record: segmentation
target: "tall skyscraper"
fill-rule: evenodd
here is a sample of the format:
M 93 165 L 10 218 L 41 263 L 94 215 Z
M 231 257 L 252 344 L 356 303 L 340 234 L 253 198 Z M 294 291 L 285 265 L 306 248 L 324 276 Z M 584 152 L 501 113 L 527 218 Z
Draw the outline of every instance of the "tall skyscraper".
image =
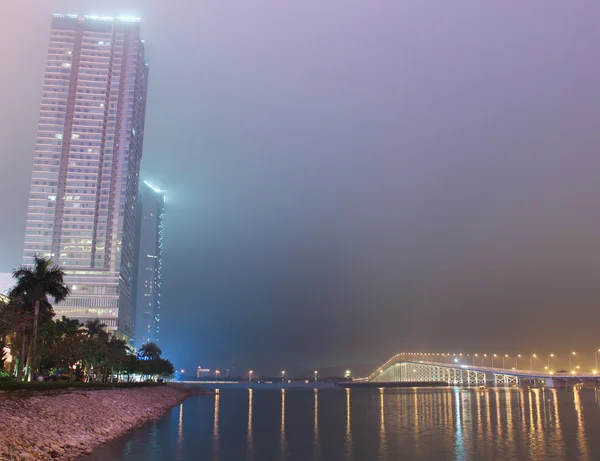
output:
M 162 274 L 163 262 L 162 256 L 163 246 L 163 228 L 165 201 L 166 201 L 165 192 L 158 189 L 145 181 L 141 186 L 138 201 L 138 255 L 135 297 L 135 347 L 139 349 L 144 344 L 150 342 L 159 342 Z
M 55 14 L 52 20 L 27 215 L 23 264 L 31 264 L 33 255 L 51 256 L 55 262 L 64 267 L 72 294 L 66 301 L 54 307 L 58 316 L 63 315 L 83 321 L 99 317 L 109 331 L 124 339 L 132 338 L 134 331 L 134 314 L 131 300 L 134 265 L 138 179 L 143 143 L 148 71 L 144 55 L 144 43 L 140 38 L 139 18 L 120 18 Z

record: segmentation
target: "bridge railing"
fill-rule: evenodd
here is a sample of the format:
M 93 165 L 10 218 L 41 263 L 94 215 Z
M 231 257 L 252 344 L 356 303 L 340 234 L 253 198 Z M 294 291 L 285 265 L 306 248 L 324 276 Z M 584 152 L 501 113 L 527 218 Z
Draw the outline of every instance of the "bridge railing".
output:
M 370 381 L 396 363 L 407 363 L 447 368 L 457 370 L 466 370 L 484 373 L 494 375 L 515 376 L 520 378 L 543 379 L 549 378 L 566 379 L 593 378 L 600 379 L 600 375 L 594 372 L 560 373 L 544 371 L 528 370 L 520 370 L 472 365 L 465 364 L 409 360 L 401 358 L 403 354 L 397 354 L 386 362 L 367 377 L 361 378 L 357 378 L 353 381 L 360 382 Z

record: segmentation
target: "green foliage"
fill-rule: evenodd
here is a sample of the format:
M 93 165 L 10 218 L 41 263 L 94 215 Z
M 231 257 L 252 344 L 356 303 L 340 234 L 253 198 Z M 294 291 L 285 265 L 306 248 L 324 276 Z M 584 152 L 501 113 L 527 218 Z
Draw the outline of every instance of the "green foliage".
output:
M 13 272 L 13 276 L 17 281 L 15 285 L 8 295 L 12 298 L 21 298 L 25 300 L 28 305 L 32 307 L 35 301 L 45 301 L 47 305 L 51 307 L 48 303 L 47 296 L 52 296 L 58 302 L 64 301 L 71 291 L 63 282 L 65 274 L 61 267 L 52 264 L 52 259 L 34 256 L 34 263 L 32 268 L 24 266 L 19 267 Z
M 169 361 L 161 358 L 162 350 L 153 342 L 142 346 L 139 356 L 135 355 L 125 342 L 107 333 L 104 324 L 98 319 L 92 319 L 83 324 L 78 321 L 64 317 L 53 322 L 54 311 L 47 299 L 52 298 L 58 302 L 63 301 L 71 292 L 63 282 L 64 272 L 60 267 L 52 264 L 52 260 L 36 256 L 32 267 L 21 266 L 12 273 L 17 283 L 10 292 L 10 298 L 0 302 L 0 369 L 3 368 L 4 355 L 3 350 L 6 345 L 10 347 L 18 383 L 23 376 L 25 363 L 28 368 L 27 374 L 30 380 L 38 376 L 74 375 L 72 379 L 98 382 L 121 381 L 126 375 L 129 382 L 131 375 L 139 375 L 148 380 L 170 377 L 174 374 L 174 367 Z M 65 384 L 49 382 L 49 386 Z
M 158 359 L 148 360 L 136 360 L 136 368 L 134 372 L 135 373 L 148 376 L 157 376 L 163 378 L 167 378 L 173 376 L 174 372 L 174 368 L 170 361 L 165 359 L 159 358 Z
M 161 383 L 147 382 L 96 382 L 92 383 L 78 382 L 40 382 L 42 383 L 34 382 L 0 381 L 0 391 L 8 392 L 17 391 L 43 391 L 73 389 L 95 390 L 96 389 L 130 388 L 165 385 Z
M 87 331 L 87 335 L 91 337 L 97 337 L 106 335 L 105 329 L 106 325 L 101 322 L 100 319 L 93 319 L 85 322 L 85 327 Z
M 156 343 L 152 342 L 147 343 L 142 345 L 140 349 L 139 355 L 144 358 L 152 360 L 160 358 L 162 351 Z

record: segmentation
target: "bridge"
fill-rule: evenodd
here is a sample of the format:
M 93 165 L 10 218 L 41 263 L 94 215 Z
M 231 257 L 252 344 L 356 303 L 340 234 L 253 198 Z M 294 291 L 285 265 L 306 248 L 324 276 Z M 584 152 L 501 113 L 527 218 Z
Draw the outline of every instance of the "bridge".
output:
M 376 383 L 415 382 L 445 382 L 451 385 L 478 386 L 492 385 L 511 386 L 522 384 L 542 384 L 548 387 L 559 387 L 587 382 L 598 384 L 600 377 L 597 372 L 559 373 L 553 372 L 530 371 L 501 368 L 496 368 L 455 363 L 445 363 L 430 361 L 407 360 L 403 354 L 397 354 L 378 368 L 370 375 L 364 378 L 355 378 L 353 382 Z

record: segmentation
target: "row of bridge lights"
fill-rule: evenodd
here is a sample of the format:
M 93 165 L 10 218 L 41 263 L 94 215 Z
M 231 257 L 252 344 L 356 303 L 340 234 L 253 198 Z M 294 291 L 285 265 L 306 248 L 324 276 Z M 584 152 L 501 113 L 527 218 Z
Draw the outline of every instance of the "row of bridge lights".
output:
M 480 354 L 476 353 L 472 355 L 460 353 L 420 353 L 412 352 L 404 353 L 404 352 L 399 355 L 406 355 L 434 357 L 442 357 L 450 363 L 453 362 L 458 363 L 461 357 L 472 357 L 472 365 L 476 367 L 476 362 L 481 356 L 481 366 L 484 367 L 484 360 L 490 357 L 491 359 L 492 368 L 494 368 L 494 361 L 502 358 L 502 368 L 506 370 L 506 361 L 511 358 L 508 354 L 501 355 L 495 354 Z M 577 364 L 574 369 L 572 363 L 572 358 L 578 355 L 573 351 L 569 356 L 569 367 L 571 374 L 575 374 L 581 368 Z M 543 368 L 551 374 L 554 374 L 550 367 L 550 360 L 556 357 L 554 353 L 547 354 L 547 365 Z M 533 371 L 533 360 L 539 358 L 538 354 L 534 353 L 529 355 L 530 367 L 530 371 Z M 514 357 L 515 361 L 515 365 L 511 370 L 518 370 L 518 361 L 523 358 L 522 354 L 516 354 Z M 596 367 L 592 372 L 597 375 L 598 372 L 598 353 L 600 353 L 600 349 L 595 351 L 595 359 Z

